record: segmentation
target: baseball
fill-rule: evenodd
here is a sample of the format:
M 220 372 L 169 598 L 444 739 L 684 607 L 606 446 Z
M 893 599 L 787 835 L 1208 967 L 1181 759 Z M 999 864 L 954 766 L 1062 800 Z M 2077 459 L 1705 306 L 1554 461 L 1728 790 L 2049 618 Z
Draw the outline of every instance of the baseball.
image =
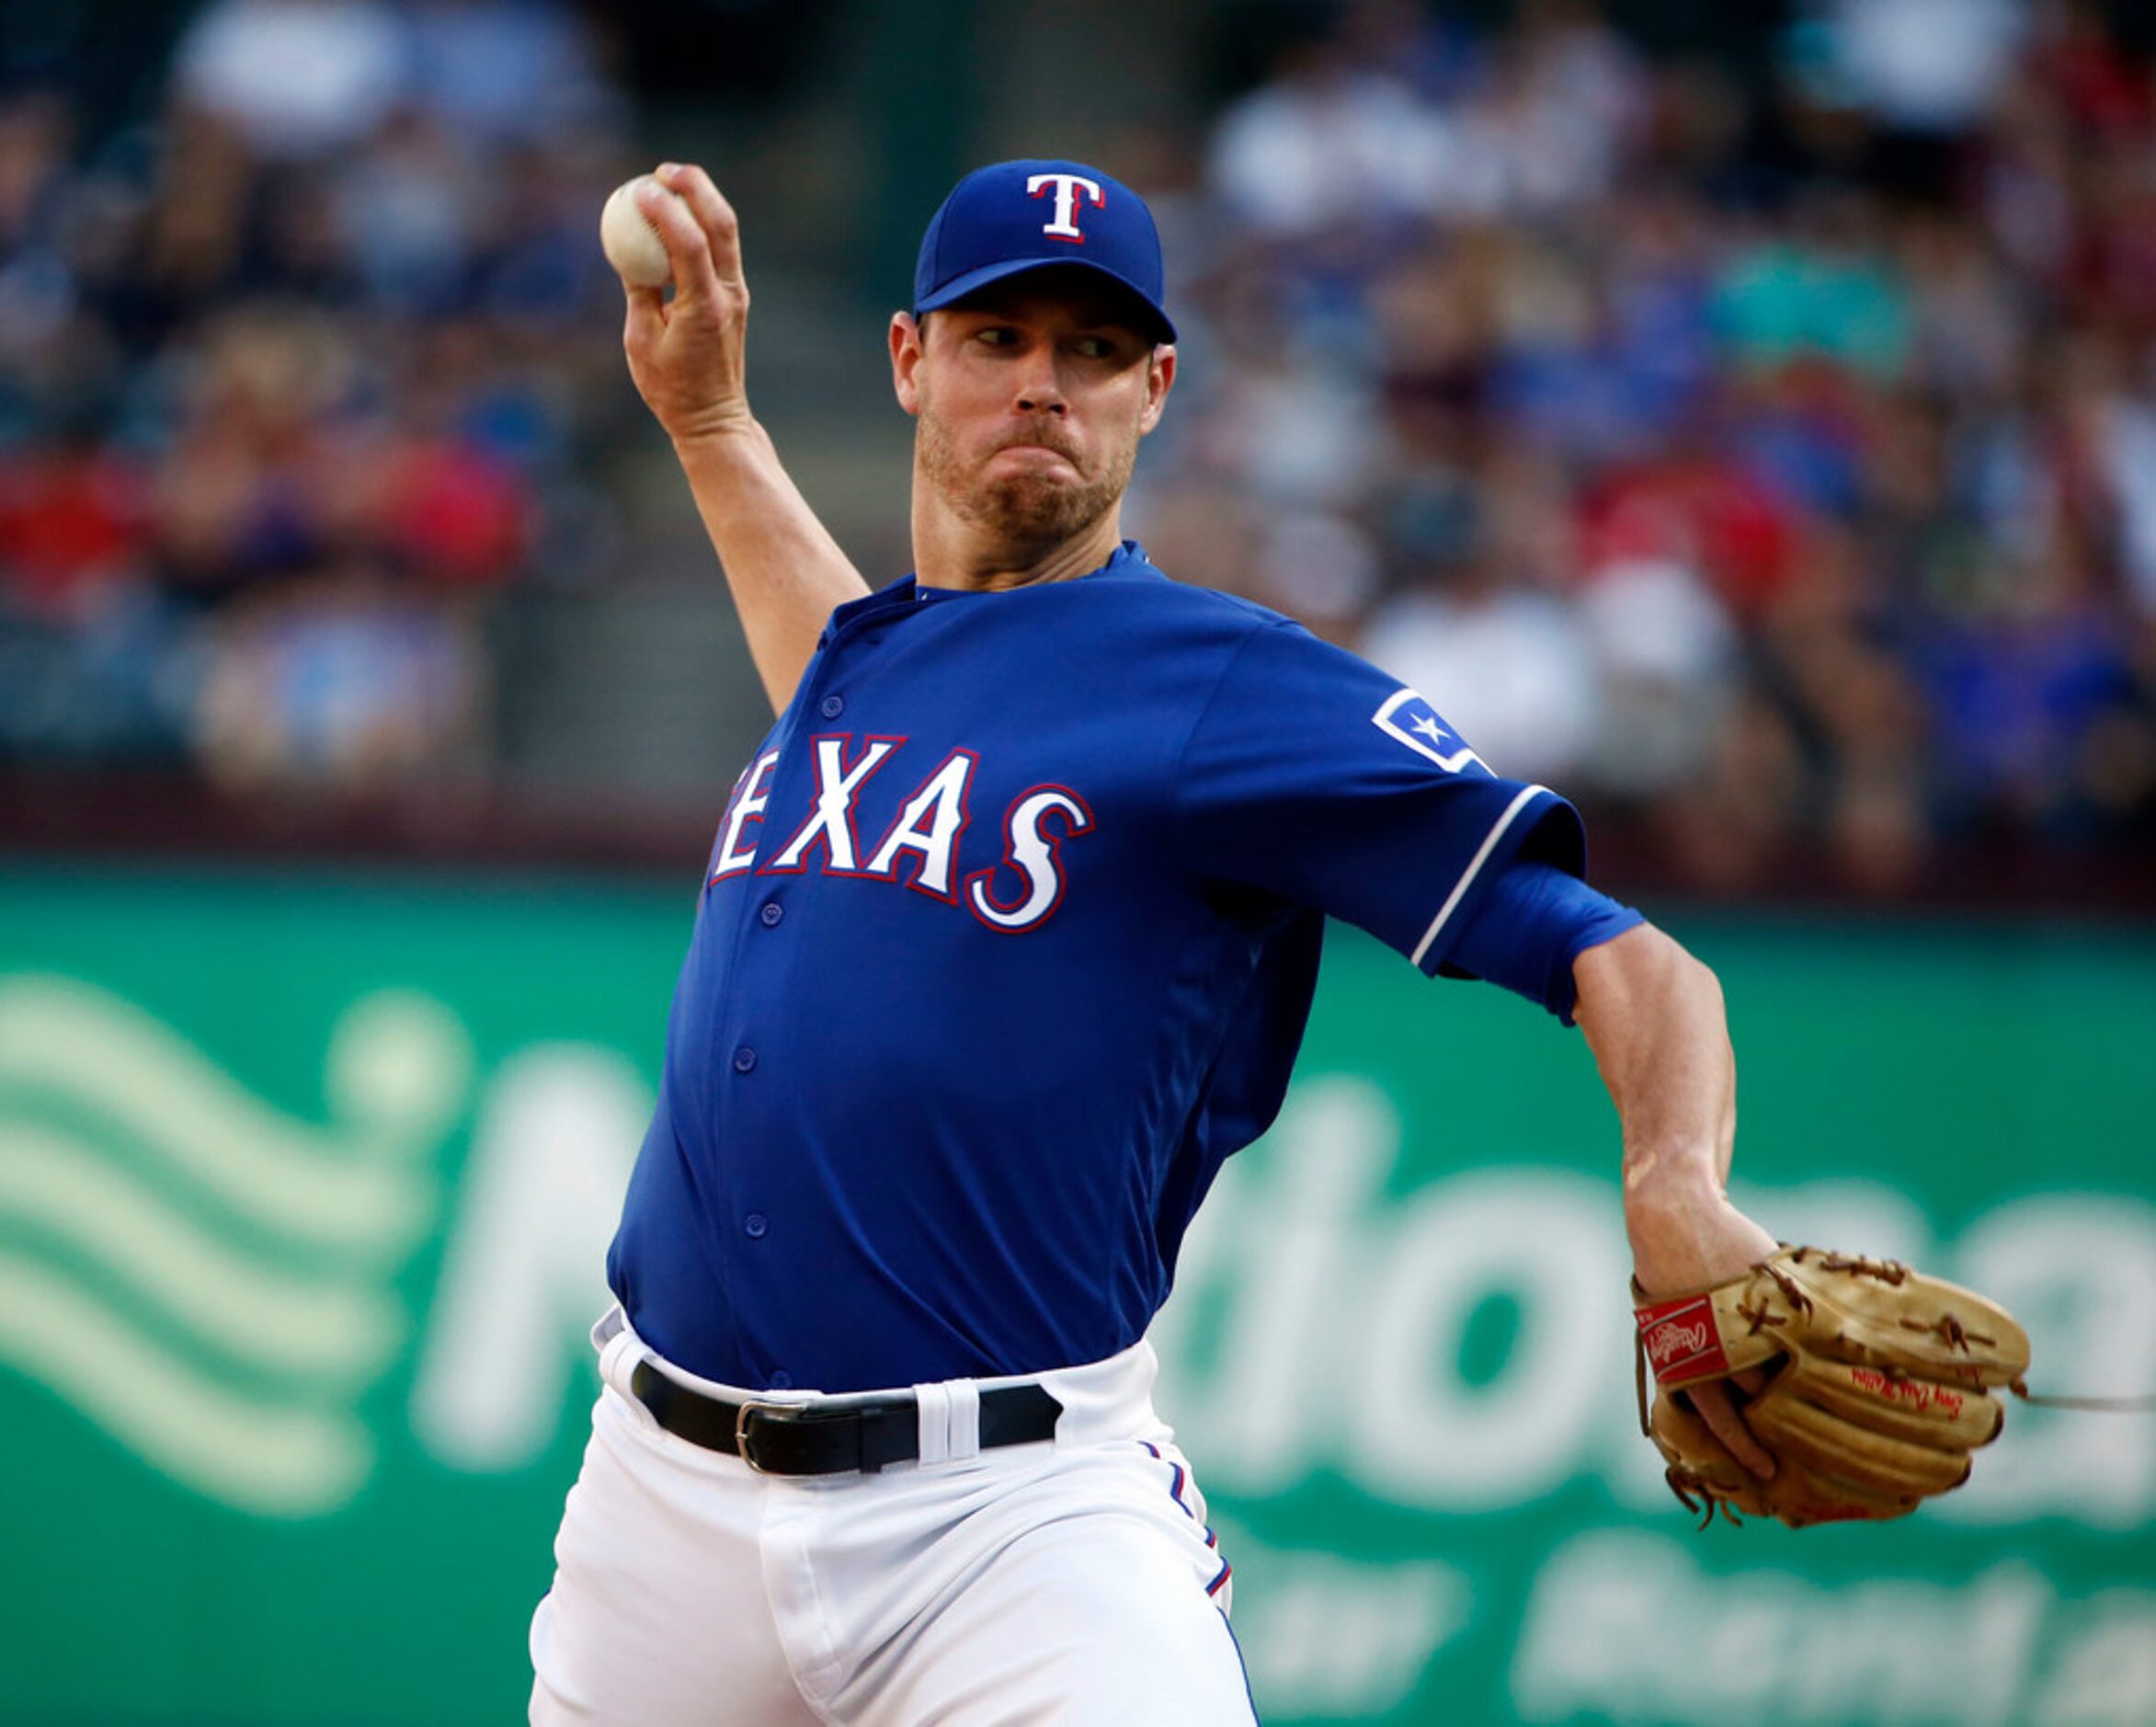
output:
M 603 208 L 599 226 L 601 245 L 609 261 L 624 281 L 634 287 L 658 288 L 671 278 L 671 262 L 659 234 L 635 201 L 635 191 L 642 183 L 658 183 L 648 174 L 623 183 L 610 195 Z

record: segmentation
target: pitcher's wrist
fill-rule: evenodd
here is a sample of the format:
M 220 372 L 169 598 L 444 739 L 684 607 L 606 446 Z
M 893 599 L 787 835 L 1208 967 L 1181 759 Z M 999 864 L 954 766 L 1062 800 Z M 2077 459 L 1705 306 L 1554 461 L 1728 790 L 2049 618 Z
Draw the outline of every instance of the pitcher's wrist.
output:
M 713 455 L 726 457 L 767 441 L 762 429 L 745 401 L 701 415 L 677 430 L 669 429 L 669 434 L 678 457 L 686 464 L 699 458 Z

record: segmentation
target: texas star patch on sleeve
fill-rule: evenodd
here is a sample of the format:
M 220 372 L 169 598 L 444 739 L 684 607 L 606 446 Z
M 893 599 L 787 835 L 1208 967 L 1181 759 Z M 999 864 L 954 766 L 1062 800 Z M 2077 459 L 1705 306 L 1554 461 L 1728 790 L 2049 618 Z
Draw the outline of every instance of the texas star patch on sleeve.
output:
M 1458 773 L 1470 763 L 1486 772 L 1490 772 L 1475 751 L 1443 724 L 1432 703 L 1412 689 L 1404 687 L 1386 699 L 1373 716 L 1373 723 L 1383 732 L 1431 761 L 1446 772 Z
M 1443 966 L 1458 932 L 1471 924 L 1488 883 L 1532 840 L 1535 856 L 1557 863 L 1578 854 L 1578 820 L 1568 804 L 1542 788 L 1497 776 L 1420 693 L 1354 655 L 1283 619 L 1257 626 L 1214 687 L 1179 759 L 1174 855 L 1197 876 L 1251 886 L 1365 929 L 1429 972 Z

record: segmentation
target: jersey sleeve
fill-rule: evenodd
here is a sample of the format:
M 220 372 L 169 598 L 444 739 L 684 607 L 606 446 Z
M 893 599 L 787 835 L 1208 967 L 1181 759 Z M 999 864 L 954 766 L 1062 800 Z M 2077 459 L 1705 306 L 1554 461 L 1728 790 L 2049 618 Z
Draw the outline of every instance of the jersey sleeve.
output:
M 1324 643 L 1290 621 L 1274 619 L 1254 628 L 1219 677 L 1188 738 L 1177 773 L 1174 820 L 1183 864 L 1208 880 L 1240 885 L 1356 923 L 1434 976 L 1447 962 L 1491 883 L 1513 859 L 1532 859 L 1582 876 L 1585 836 L 1573 806 L 1546 788 L 1497 776 L 1422 696 L 1351 653 Z
M 1447 973 L 1482 978 L 1538 1002 L 1568 1026 L 1573 1025 L 1577 994 L 1574 966 L 1580 955 L 1643 923 L 1639 912 L 1598 892 L 1579 878 L 1542 863 L 1521 859 L 1494 874 L 1472 915 L 1465 920 L 1445 965 Z

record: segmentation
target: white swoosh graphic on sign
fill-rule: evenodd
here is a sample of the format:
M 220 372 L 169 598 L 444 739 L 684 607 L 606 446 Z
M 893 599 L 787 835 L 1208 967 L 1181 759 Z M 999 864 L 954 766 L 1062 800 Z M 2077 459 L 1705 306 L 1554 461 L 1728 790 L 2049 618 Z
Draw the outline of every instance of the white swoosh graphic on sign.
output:
M 25 1219 L 97 1262 L 100 1270 L 131 1287 L 153 1306 L 190 1328 L 204 1343 L 251 1368 L 346 1379 L 380 1370 L 403 1339 L 402 1308 L 381 1294 L 264 1267 L 202 1233 L 196 1223 L 92 1153 L 74 1137 L 19 1123 L 0 1122 L 0 1218 Z
M 336 1139 L 266 1106 L 182 1038 L 122 998 L 65 978 L 18 976 L 0 985 L 0 1084 L 57 1094 L 75 1110 L 94 1112 L 149 1153 L 193 1180 L 231 1210 L 279 1235 L 332 1251 L 386 1256 L 410 1244 L 431 1218 L 432 1181 L 406 1165 L 351 1155 Z
M 153 1348 L 84 1286 L 9 1254 L 0 1252 L 0 1359 L 13 1363 L 51 1388 L 116 1440 L 197 1490 L 238 1508 L 268 1516 L 299 1517 L 321 1515 L 348 1502 L 372 1467 L 372 1446 L 365 1431 L 348 1413 L 260 1404 L 233 1395 Z

